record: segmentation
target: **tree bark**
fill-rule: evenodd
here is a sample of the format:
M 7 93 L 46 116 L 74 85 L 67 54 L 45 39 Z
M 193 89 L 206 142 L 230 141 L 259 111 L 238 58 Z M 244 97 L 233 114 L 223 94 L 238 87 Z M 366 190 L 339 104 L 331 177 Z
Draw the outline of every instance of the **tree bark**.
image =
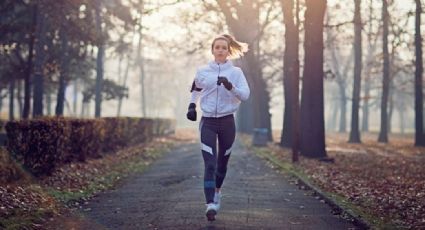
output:
M 421 17 L 422 9 L 420 0 L 415 0 L 416 6 L 415 29 L 415 53 L 416 57 L 415 62 L 416 69 L 415 70 L 415 146 L 425 146 L 425 140 L 423 130 L 423 88 L 422 84 L 423 80 L 422 74 L 423 74 L 422 46 L 421 25 Z
M 330 101 L 331 105 L 331 116 L 329 116 L 327 123 L 326 123 L 329 130 L 333 131 L 337 131 L 336 126 L 337 122 L 337 118 L 339 111 L 340 106 L 338 105 L 338 101 L 335 99 L 333 99 Z
M 126 67 L 124 75 L 124 77 L 122 85 L 124 87 L 126 87 L 128 78 L 129 71 L 130 67 L 131 60 L 132 59 L 128 58 Z M 117 112 L 117 116 L 120 116 L 121 115 L 121 111 L 122 105 L 123 97 L 120 97 L 119 100 Z
M 369 23 L 368 29 L 367 42 L 368 45 L 366 63 L 367 63 L 365 72 L 364 85 L 363 83 L 364 87 L 363 86 L 364 92 L 362 110 L 362 126 L 361 131 L 364 132 L 368 132 L 369 130 L 369 106 L 370 94 L 371 68 L 370 64 L 374 58 L 373 55 L 376 49 L 377 45 L 377 41 L 378 35 L 373 39 L 372 40 L 372 35 L 373 27 L 372 23 Z M 374 15 L 373 4 L 373 0 L 369 0 L 369 21 L 372 22 Z
M 17 97 L 18 107 L 19 117 L 22 118 L 23 103 L 22 98 L 22 83 L 20 79 L 17 82 Z
M 325 142 L 324 117 L 324 105 L 323 82 L 324 75 L 323 66 L 323 53 L 324 49 L 323 42 L 323 21 L 326 8 L 326 0 L 306 0 L 305 23 L 305 34 L 304 49 L 305 53 L 304 62 L 303 80 L 301 106 L 301 153 L 306 156 L 315 158 L 326 157 Z
M 392 122 L 394 107 L 394 88 L 394 82 L 393 80 L 389 80 L 392 82 L 390 82 L 389 99 L 389 103 L 388 101 L 389 106 L 388 111 L 388 120 L 387 129 L 388 133 L 392 133 L 393 132 L 392 127 Z
M 52 115 L 52 96 L 50 91 L 48 92 L 47 92 L 43 95 L 45 96 L 46 108 L 47 115 L 50 116 Z
M 347 101 L 348 101 L 345 89 L 346 89 L 346 86 L 345 81 L 339 80 L 337 82 L 340 93 L 340 104 L 339 102 L 340 108 L 340 116 L 339 131 L 340 133 L 344 133 L 346 132 L 346 128 L 347 106 Z
M 11 80 L 9 84 L 9 120 L 13 120 L 15 119 L 14 114 L 14 104 L 15 84 L 15 79 L 13 78 L 11 78 Z
M 65 31 L 66 25 L 64 21 L 63 23 L 60 34 L 61 38 L 61 47 L 62 51 L 60 69 L 59 83 L 57 97 L 57 102 L 55 111 L 55 115 L 58 116 L 62 116 L 64 113 L 64 109 L 65 91 L 67 83 L 68 67 L 69 63 L 68 56 L 68 42 L 67 35 Z
M 404 109 L 399 108 L 398 110 L 400 119 L 400 130 L 401 134 L 404 134 L 405 132 L 405 120 Z
M 380 132 L 378 140 L 379 142 L 388 143 L 388 113 L 387 109 L 388 105 L 389 87 L 389 61 L 388 40 L 389 28 L 388 24 L 389 22 L 388 5 L 387 0 L 383 0 L 382 10 L 383 30 L 383 57 L 384 61 L 383 66 L 383 86 L 381 104 L 381 111 Z
M 79 88 L 78 79 L 75 79 L 73 83 L 74 84 L 73 97 L 73 112 L 74 116 L 78 116 L 77 113 L 77 108 L 78 96 L 78 92 Z
M 44 15 L 42 11 L 43 7 L 41 5 L 37 5 L 36 10 L 36 21 L 37 23 L 35 35 L 35 52 L 34 69 L 34 73 L 33 80 L 34 78 L 33 93 L 33 117 L 38 117 L 43 115 L 43 101 L 44 83 L 43 68 L 45 56 L 44 48 L 45 40 L 45 28 L 46 24 Z
M 369 112 L 370 88 L 370 84 L 367 83 L 371 80 L 369 80 L 369 77 L 368 77 L 364 80 L 366 81 L 364 85 L 364 96 L 362 108 L 362 132 L 368 132 L 369 130 Z
M 139 32 L 138 30 L 139 36 L 137 54 L 137 59 L 139 66 L 140 70 L 140 74 L 141 98 L 141 102 L 142 116 L 145 117 L 147 116 L 147 112 L 146 110 L 147 106 L 146 97 L 146 91 L 145 84 L 146 86 L 145 79 L 145 67 L 143 53 L 143 49 L 142 40 L 143 36 L 142 27 L 142 22 L 143 4 L 143 0 L 142 3 L 142 10 L 140 11 L 139 28 Z
M 101 26 L 102 22 L 101 17 L 101 2 L 102 1 L 98 0 L 96 2 L 96 22 L 97 30 L 98 42 L 98 46 L 96 72 L 95 98 L 95 117 L 97 118 L 101 116 L 101 109 L 102 97 L 103 83 L 104 61 L 104 55 L 105 51 L 104 44 L 104 37 L 103 32 Z
M 299 132 L 295 129 L 298 129 L 298 123 L 299 99 L 299 30 L 298 26 L 294 21 L 294 14 L 292 13 L 294 9 L 294 0 L 281 0 L 282 11 L 284 12 L 285 36 L 284 66 L 283 74 L 285 107 L 284 112 L 284 120 L 281 137 L 280 145 L 284 147 L 293 147 L 293 144 L 299 142 L 297 140 L 293 140 Z M 296 151 L 298 151 L 298 147 L 296 147 Z
M 351 127 L 349 141 L 351 143 L 361 143 L 360 137 L 359 126 L 359 115 L 360 93 L 361 80 L 362 64 L 362 30 L 361 11 L 360 13 L 361 5 L 361 0 L 354 0 L 355 4 L 354 27 L 355 25 L 354 54 L 355 52 L 354 81 L 352 102 L 352 106 Z
M 24 103 L 23 107 L 22 116 L 23 119 L 27 119 L 29 118 L 31 103 L 31 77 L 33 73 L 34 50 L 35 37 L 35 33 L 37 25 L 37 4 L 32 5 L 32 24 L 29 42 L 27 65 L 24 81 Z

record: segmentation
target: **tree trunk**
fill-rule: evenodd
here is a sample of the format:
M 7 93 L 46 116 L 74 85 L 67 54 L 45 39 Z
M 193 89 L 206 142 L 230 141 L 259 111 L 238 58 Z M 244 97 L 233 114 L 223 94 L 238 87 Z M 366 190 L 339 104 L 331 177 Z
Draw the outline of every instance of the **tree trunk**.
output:
M 387 129 L 388 133 L 392 133 L 393 132 L 392 127 L 392 121 L 394 106 L 394 98 L 393 98 L 395 91 L 394 93 L 393 81 L 391 80 L 390 84 L 389 97 L 389 101 L 388 116 L 388 120 Z
M 78 92 L 79 88 L 78 79 L 75 79 L 73 83 L 74 83 L 73 98 L 73 112 L 74 116 L 78 116 L 77 113 L 77 108 L 78 96 Z
M 323 42 L 323 21 L 326 8 L 326 0 L 306 0 L 305 22 L 305 34 L 304 49 L 305 53 L 304 62 L 303 80 L 301 106 L 301 153 L 308 157 L 326 157 L 325 142 L 324 117 L 323 72 L 323 53 L 324 49 Z
M 340 106 L 339 105 L 338 100 L 334 99 L 330 101 L 331 105 L 331 111 L 332 109 L 331 116 L 330 115 L 326 124 L 329 126 L 327 126 L 330 131 L 337 131 L 336 127 L 338 114 Z
M 341 110 L 340 117 L 339 132 L 341 133 L 345 133 L 346 131 L 346 118 L 347 114 L 346 110 L 347 106 L 347 98 L 345 90 L 345 82 L 343 81 L 338 81 L 337 83 L 339 87 L 340 95 L 341 96 L 339 106 L 340 104 L 340 112 Z
M 293 146 L 293 143 L 298 143 L 298 141 L 292 139 L 295 138 L 294 134 L 298 134 L 298 131 L 293 129 L 298 127 L 297 122 L 299 114 L 293 110 L 299 110 L 299 33 L 298 25 L 294 21 L 293 8 L 294 10 L 294 4 L 293 0 L 281 0 L 282 11 L 284 12 L 285 36 L 284 66 L 284 74 L 283 78 L 284 84 L 284 97 L 285 101 L 284 120 L 281 137 L 280 146 L 287 147 Z
M 140 25 L 138 33 L 139 33 L 139 37 L 137 53 L 137 60 L 139 64 L 140 72 L 140 76 L 141 96 L 141 102 L 142 116 L 145 117 L 147 116 L 146 107 L 147 107 L 146 103 L 145 80 L 145 69 L 143 53 L 142 54 L 143 49 L 142 40 L 143 36 L 142 29 L 142 22 L 143 4 L 143 0 L 142 3 L 142 11 L 141 9 L 140 14 L 139 25 Z
M 423 88 L 422 84 L 423 80 L 422 74 L 423 74 L 422 46 L 421 25 L 421 17 L 422 9 L 420 0 L 415 0 L 416 6 L 415 31 L 415 53 L 416 57 L 415 62 L 416 69 L 415 70 L 415 146 L 425 146 L 425 140 L 423 132 Z
M 96 2 L 96 20 L 98 47 L 97 59 L 96 72 L 95 98 L 95 117 L 97 118 L 101 116 L 101 109 L 102 97 L 103 83 L 104 61 L 104 55 L 105 51 L 104 42 L 104 37 L 103 32 L 101 26 L 102 22 L 101 17 L 101 2 L 102 1 L 98 0 Z
M 68 42 L 67 35 L 65 30 L 66 26 L 65 22 L 63 22 L 60 35 L 61 37 L 61 48 L 62 50 L 59 81 L 57 97 L 57 102 L 55 111 L 55 115 L 58 116 L 63 116 L 64 112 L 64 107 L 65 93 L 68 71 L 69 60 L 68 59 Z
M 248 100 L 241 103 L 239 108 L 237 112 L 237 129 L 239 132 L 246 133 L 251 133 L 254 128 L 253 121 L 254 120 L 252 106 L 253 103 L 252 94 Z
M 352 100 L 352 108 L 351 127 L 349 141 L 351 143 L 361 143 L 360 137 L 359 126 L 359 115 L 360 93 L 361 80 L 362 62 L 362 36 L 361 38 L 362 32 L 362 25 L 360 7 L 361 9 L 361 0 L 355 0 L 355 14 L 354 16 L 355 34 L 354 48 L 355 52 L 354 81 L 353 95 Z
M 87 107 L 86 103 L 82 102 L 81 107 L 81 112 L 80 117 L 84 118 L 86 113 L 86 109 L 85 108 Z
M 400 120 L 400 130 L 401 134 L 404 134 L 405 132 L 405 120 L 404 109 L 400 108 L 398 109 Z
M 361 127 L 362 132 L 369 132 L 369 111 L 370 89 L 371 91 L 370 85 L 372 68 L 370 64 L 374 58 L 374 53 L 377 48 L 378 33 L 374 38 L 372 37 L 373 23 L 369 23 L 368 29 L 367 42 L 368 45 L 366 63 L 367 63 L 365 73 L 365 77 L 363 83 L 364 92 L 362 110 L 362 129 Z M 369 21 L 372 22 L 374 19 L 374 15 L 373 0 L 369 0 Z
M 248 43 L 250 49 L 240 61 L 243 70 L 251 90 L 250 98 L 248 101 L 241 103 L 241 107 L 238 112 L 238 131 L 243 132 L 251 133 L 253 128 L 267 128 L 269 131 L 268 136 L 271 140 L 271 126 L 269 108 L 269 96 L 266 83 L 262 77 L 262 71 L 259 56 L 260 52 L 259 47 L 260 31 L 259 12 L 259 8 L 255 3 L 249 2 L 242 3 L 234 1 L 233 0 L 231 5 L 230 2 L 222 0 L 217 0 L 217 2 L 226 19 L 226 21 L 230 29 L 237 39 Z
M 250 86 L 251 90 L 251 94 L 250 97 L 252 98 L 251 111 L 253 114 L 253 128 L 266 128 L 269 130 L 268 135 L 269 141 L 270 139 L 271 129 L 270 124 L 269 101 L 269 97 L 266 84 L 262 77 L 262 73 L 258 58 L 259 57 L 253 53 L 255 52 L 247 52 L 242 62 L 245 70 L 248 70 L 246 75 L 251 76 L 251 82 Z M 253 87 L 254 84 L 257 87 Z
M 52 115 L 52 96 L 50 91 L 48 92 L 47 92 L 44 94 L 45 96 L 46 105 L 47 115 L 50 116 Z
M 14 103 L 15 85 L 15 79 L 13 78 L 11 78 L 9 85 L 9 120 L 14 120 Z
M 128 79 L 128 75 L 130 67 L 130 65 L 131 61 L 130 56 L 127 61 L 127 65 L 125 70 L 124 77 L 122 85 L 124 87 L 126 87 L 127 79 Z M 117 114 L 117 116 L 120 116 L 121 112 L 123 97 L 120 97 L 119 100 Z
M 383 57 L 384 61 L 383 66 L 383 86 L 381 104 L 381 119 L 380 132 L 379 137 L 377 141 L 387 143 L 388 141 L 388 111 L 387 106 L 388 108 L 389 85 L 389 62 L 388 41 L 389 26 L 388 25 L 389 21 L 388 16 L 389 18 L 387 0 L 383 0 L 382 12 L 383 28 Z
M 31 103 L 31 78 L 33 70 L 34 53 L 35 33 L 37 25 L 37 4 L 32 5 L 32 21 L 31 32 L 30 34 L 28 54 L 27 65 L 24 82 L 24 102 L 22 114 L 22 118 L 24 119 L 28 119 L 29 118 Z
M 55 111 L 55 115 L 58 116 L 63 116 L 64 112 L 64 108 L 65 92 L 66 85 L 65 84 L 65 78 L 64 74 L 65 74 L 63 70 L 61 70 L 61 73 L 59 77 L 59 86 L 57 96 L 57 102 Z
M 368 84 L 370 80 L 369 81 L 369 77 L 368 76 L 365 80 L 364 89 L 364 101 L 362 107 L 362 132 L 368 132 L 369 130 L 369 109 L 370 91 L 370 84 Z
M 296 0 L 296 38 L 297 40 L 296 45 L 297 49 L 296 54 L 296 62 L 294 67 L 295 71 L 294 77 L 292 78 L 294 87 L 293 93 L 291 97 L 292 99 L 292 120 L 293 124 L 292 131 L 292 162 L 298 162 L 299 158 L 300 144 L 300 130 L 299 117 L 300 113 L 299 96 L 299 65 L 300 67 L 299 60 L 299 20 L 299 13 L 300 7 L 299 0 Z
M 33 97 L 33 117 L 38 117 L 43 115 L 43 100 L 44 84 L 43 67 L 45 56 L 44 48 L 45 40 L 45 30 L 46 24 L 44 14 L 42 11 L 43 7 L 41 5 L 37 5 L 36 12 L 37 16 L 36 17 L 36 21 L 37 23 L 35 35 L 36 39 L 35 48 L 34 74 Z
M 21 80 L 18 80 L 17 91 L 17 98 L 19 114 L 19 116 L 21 119 L 23 114 L 22 112 L 23 108 L 22 93 L 22 84 Z

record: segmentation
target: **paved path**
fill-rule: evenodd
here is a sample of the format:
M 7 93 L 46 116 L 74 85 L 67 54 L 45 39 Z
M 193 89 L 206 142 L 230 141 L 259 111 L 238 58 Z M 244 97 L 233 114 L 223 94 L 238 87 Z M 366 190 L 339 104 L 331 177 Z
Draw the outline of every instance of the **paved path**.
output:
M 206 220 L 203 190 L 202 186 L 203 164 L 198 143 L 181 145 L 154 163 L 142 174 L 125 179 L 117 189 L 102 193 L 95 197 L 84 207 L 82 212 L 86 220 L 93 224 L 92 228 L 107 229 L 316 229 L 355 229 L 353 225 L 336 216 L 332 215 L 329 207 L 315 198 L 305 194 L 295 186 L 288 183 L 284 177 L 269 167 L 263 160 L 252 154 L 248 153 L 238 143 L 231 156 L 228 168 L 228 173 L 223 186 L 222 208 L 216 217 L 216 221 L 210 223 Z

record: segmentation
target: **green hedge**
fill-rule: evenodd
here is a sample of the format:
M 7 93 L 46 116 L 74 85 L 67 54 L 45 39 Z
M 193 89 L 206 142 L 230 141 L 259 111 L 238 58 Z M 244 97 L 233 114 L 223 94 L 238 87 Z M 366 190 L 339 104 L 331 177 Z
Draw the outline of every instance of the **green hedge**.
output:
M 49 174 L 59 165 L 75 161 L 85 161 L 86 159 L 102 157 L 102 154 L 114 152 L 120 148 L 137 143 L 142 143 L 150 140 L 154 136 L 168 134 L 174 132 L 175 126 L 175 121 L 167 119 L 151 119 L 126 117 L 120 118 L 80 119 L 56 117 L 47 117 L 38 119 L 15 121 L 8 122 L 6 125 L 8 139 L 7 146 L 8 150 L 15 159 L 36 176 L 45 175 Z

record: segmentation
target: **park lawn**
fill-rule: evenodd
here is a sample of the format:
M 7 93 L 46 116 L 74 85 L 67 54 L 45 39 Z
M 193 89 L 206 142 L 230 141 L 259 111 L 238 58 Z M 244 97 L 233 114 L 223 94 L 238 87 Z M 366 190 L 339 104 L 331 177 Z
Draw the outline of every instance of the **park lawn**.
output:
M 52 175 L 39 178 L 34 178 L 27 174 L 24 179 L 5 185 L 0 185 L 0 229 L 44 229 L 48 222 L 54 221 L 56 217 L 66 214 L 67 215 L 73 211 L 79 209 L 83 203 L 98 192 L 112 188 L 118 184 L 121 180 L 129 175 L 142 172 L 153 162 L 175 145 L 184 142 L 193 141 L 192 131 L 177 131 L 176 134 L 165 137 L 156 138 L 152 141 L 120 150 L 114 154 L 109 154 L 99 159 L 92 159 L 82 163 L 73 163 L 65 165 L 55 170 Z
M 420 229 L 425 228 L 425 182 L 424 178 L 425 172 L 425 147 L 413 147 L 413 136 L 401 135 L 391 135 L 389 144 L 377 143 L 377 136 L 370 134 L 363 135 L 363 144 L 347 144 L 348 136 L 340 134 L 328 134 L 327 139 L 327 155 L 334 159 L 335 163 L 328 163 L 301 157 L 299 163 L 295 165 L 291 163 L 291 149 L 281 148 L 275 143 L 269 143 L 267 147 L 257 148 L 252 148 L 256 153 L 272 162 L 282 170 L 302 178 L 317 187 L 330 196 L 341 206 L 354 212 L 374 228 L 393 228 Z M 241 135 L 244 145 L 251 146 L 251 136 Z

